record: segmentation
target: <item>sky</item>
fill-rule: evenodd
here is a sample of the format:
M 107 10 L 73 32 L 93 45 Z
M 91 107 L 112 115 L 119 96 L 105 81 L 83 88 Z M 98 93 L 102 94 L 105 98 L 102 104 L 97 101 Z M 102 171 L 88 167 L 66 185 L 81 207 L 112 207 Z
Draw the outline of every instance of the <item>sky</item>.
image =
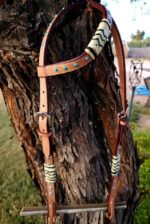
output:
M 139 28 L 140 31 L 145 31 L 145 38 L 148 37 L 150 37 L 150 0 L 138 0 L 138 2 L 130 4 L 130 0 L 101 0 L 102 4 L 107 4 L 107 6 L 106 6 L 110 11 L 113 17 L 117 24 L 123 40 L 129 41 L 131 37 L 131 34 L 136 34 L 136 32 Z

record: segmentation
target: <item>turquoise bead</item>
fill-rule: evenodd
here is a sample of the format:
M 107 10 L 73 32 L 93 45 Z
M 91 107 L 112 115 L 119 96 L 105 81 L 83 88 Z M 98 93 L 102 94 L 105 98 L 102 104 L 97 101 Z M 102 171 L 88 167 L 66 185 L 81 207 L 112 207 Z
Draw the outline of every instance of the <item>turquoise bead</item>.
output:
M 67 69 L 67 66 L 63 66 L 63 68 L 66 72 Z
M 57 67 L 53 69 L 55 70 L 53 71 L 58 72 L 58 68 Z
M 90 59 L 87 55 L 85 58 L 86 61 L 89 61 Z
M 78 67 L 78 64 L 76 63 L 74 63 L 74 67 Z

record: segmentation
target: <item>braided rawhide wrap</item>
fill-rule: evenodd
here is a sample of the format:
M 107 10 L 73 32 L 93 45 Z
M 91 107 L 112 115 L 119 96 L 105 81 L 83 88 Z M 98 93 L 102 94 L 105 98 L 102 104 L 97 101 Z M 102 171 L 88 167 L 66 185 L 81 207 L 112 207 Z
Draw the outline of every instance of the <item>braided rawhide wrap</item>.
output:
M 57 176 L 56 173 L 56 169 L 54 164 L 44 164 L 44 169 L 45 177 L 45 181 L 48 183 L 55 183 L 56 181 Z
M 108 20 L 104 18 L 100 23 L 95 33 L 95 34 L 88 45 L 88 46 L 85 50 L 86 53 L 90 55 L 90 57 L 94 60 L 96 56 L 98 56 L 103 48 L 109 37 L 111 33 L 111 25 Z
M 111 171 L 111 175 L 114 176 L 118 176 L 119 175 L 120 167 L 120 152 L 117 156 L 113 155 L 112 158 Z

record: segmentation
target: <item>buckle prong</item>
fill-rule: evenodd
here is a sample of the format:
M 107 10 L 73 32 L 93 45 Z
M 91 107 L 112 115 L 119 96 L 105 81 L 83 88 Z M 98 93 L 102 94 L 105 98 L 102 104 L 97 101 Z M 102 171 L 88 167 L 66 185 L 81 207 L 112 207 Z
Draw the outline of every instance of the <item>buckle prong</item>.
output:
M 46 117 L 50 119 L 51 118 L 49 114 L 46 112 L 39 112 L 41 111 L 37 112 L 34 114 L 35 119 L 37 117 L 38 119 L 41 115 L 42 119 L 44 119 L 44 117 Z

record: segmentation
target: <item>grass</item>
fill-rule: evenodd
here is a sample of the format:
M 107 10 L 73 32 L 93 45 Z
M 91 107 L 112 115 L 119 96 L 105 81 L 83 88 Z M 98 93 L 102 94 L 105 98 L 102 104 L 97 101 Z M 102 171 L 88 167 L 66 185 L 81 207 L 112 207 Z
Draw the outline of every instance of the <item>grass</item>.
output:
M 138 103 L 134 104 L 134 106 L 132 108 L 130 122 L 135 123 L 137 122 L 140 116 L 141 110 L 142 110 L 140 104 L 136 104 Z
M 43 217 L 19 217 L 19 213 L 23 206 L 27 205 L 28 206 L 32 206 L 30 205 L 36 206 L 40 205 L 40 197 L 26 170 L 26 166 L 23 152 L 16 139 L 15 134 L 12 128 L 11 128 L 6 109 L 2 101 L 0 104 L 0 196 L 1 194 L 0 201 L 0 224 L 26 224 L 24 223 L 33 224 L 44 224 Z
M 148 224 L 150 219 L 149 207 L 150 207 L 150 173 L 150 159 L 145 159 L 145 161 L 141 164 L 140 168 L 139 177 L 139 187 L 141 196 L 140 199 L 139 204 L 136 210 L 135 215 L 134 224 Z
M 140 129 L 132 131 L 133 135 L 133 137 L 138 147 L 138 153 L 140 158 L 142 158 L 149 159 L 150 157 L 150 130 L 141 130 Z
M 140 161 L 139 180 L 139 188 L 141 196 L 140 199 L 139 204 L 137 208 L 135 213 L 135 217 L 134 224 L 148 224 L 150 219 L 149 206 L 150 208 L 150 130 L 143 130 L 137 129 L 139 130 L 133 130 L 133 134 L 134 140 L 137 144 L 138 148 L 138 152 Z
M 141 115 L 150 115 L 150 108 L 147 108 L 143 107 L 139 104 L 135 104 L 133 107 L 131 119 L 131 124 L 133 137 L 138 147 L 138 153 L 140 161 L 139 180 L 139 188 L 141 196 L 140 199 L 139 204 L 136 210 L 135 215 L 134 224 L 148 224 L 150 219 L 149 207 L 150 207 L 150 157 L 150 130 L 148 129 L 140 128 L 138 125 L 138 120 Z

